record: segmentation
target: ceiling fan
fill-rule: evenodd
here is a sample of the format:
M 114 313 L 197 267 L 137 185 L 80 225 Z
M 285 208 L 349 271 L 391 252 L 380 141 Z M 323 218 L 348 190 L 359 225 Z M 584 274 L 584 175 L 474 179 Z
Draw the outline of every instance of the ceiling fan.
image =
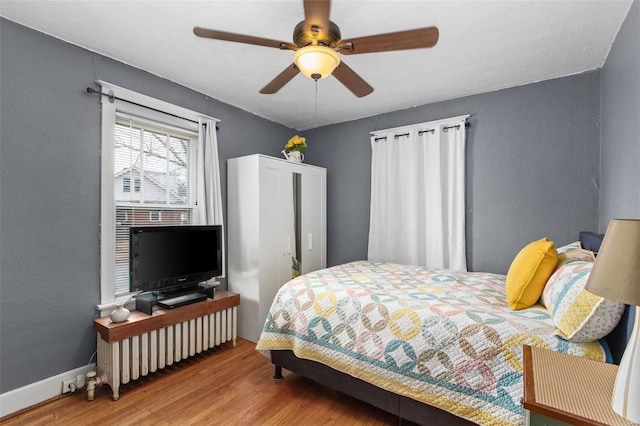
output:
M 355 38 L 343 40 L 338 26 L 330 20 L 330 0 L 304 0 L 304 9 L 305 19 L 296 25 L 293 32 L 293 43 L 197 27 L 193 29 L 194 34 L 201 37 L 276 48 L 294 51 L 294 62 L 261 89 L 259 93 L 274 94 L 300 72 L 316 81 L 332 74 L 356 96 L 363 97 L 373 92 L 373 88 L 341 60 L 339 54 L 347 55 L 391 51 L 432 47 L 438 42 L 439 32 L 437 27 L 431 27 Z

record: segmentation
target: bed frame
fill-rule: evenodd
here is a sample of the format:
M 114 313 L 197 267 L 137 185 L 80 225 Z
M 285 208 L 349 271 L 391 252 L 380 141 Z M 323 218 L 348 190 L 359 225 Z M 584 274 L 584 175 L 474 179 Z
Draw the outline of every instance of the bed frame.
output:
M 284 368 L 321 384 L 365 402 L 399 417 L 400 421 L 405 420 L 424 425 L 472 425 L 475 424 L 438 408 L 424 404 L 412 399 L 385 390 L 369 383 L 333 369 L 321 363 L 296 357 L 291 350 L 271 350 L 272 362 L 275 366 L 274 380 L 282 380 L 281 368 Z
M 356 398 L 399 417 L 400 423 L 405 420 L 422 425 L 471 425 L 475 424 L 443 410 L 391 392 L 317 362 L 299 358 L 291 350 L 271 350 L 271 360 L 275 367 L 274 379 L 282 380 L 282 368 L 286 369 L 331 388 Z M 635 320 L 628 305 L 619 324 L 605 339 L 610 349 L 614 363 L 619 364 Z M 580 240 L 584 248 L 597 252 L 604 235 L 580 232 Z

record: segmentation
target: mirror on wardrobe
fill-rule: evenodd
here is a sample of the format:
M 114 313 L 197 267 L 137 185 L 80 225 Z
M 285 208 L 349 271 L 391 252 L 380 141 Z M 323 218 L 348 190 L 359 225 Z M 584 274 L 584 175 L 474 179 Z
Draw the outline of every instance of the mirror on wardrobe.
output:
M 301 191 L 302 175 L 299 173 L 293 173 L 293 193 L 294 225 L 294 249 L 292 252 L 292 278 L 294 278 L 301 275 L 302 268 L 301 261 L 302 258 L 301 253 L 302 242 L 301 241 L 301 205 L 302 199 Z

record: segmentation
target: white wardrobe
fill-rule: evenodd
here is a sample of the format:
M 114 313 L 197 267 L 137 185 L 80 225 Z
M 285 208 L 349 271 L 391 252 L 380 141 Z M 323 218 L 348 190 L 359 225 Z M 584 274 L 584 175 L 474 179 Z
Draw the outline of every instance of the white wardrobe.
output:
M 274 297 L 280 287 L 295 276 L 326 267 L 326 169 L 262 155 L 252 155 L 227 160 L 228 257 L 228 290 L 241 294 L 238 312 L 238 336 L 254 342 L 258 340 Z

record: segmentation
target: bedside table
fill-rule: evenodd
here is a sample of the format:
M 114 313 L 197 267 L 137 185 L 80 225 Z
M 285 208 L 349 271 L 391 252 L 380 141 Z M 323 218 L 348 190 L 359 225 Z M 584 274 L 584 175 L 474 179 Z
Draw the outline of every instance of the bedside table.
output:
M 635 425 L 613 411 L 611 404 L 611 396 L 618 367 L 614 365 L 525 345 L 523 349 L 524 361 L 524 398 L 523 403 L 526 415 L 526 424 L 531 426 L 544 425 L 550 426 L 565 425 Z

